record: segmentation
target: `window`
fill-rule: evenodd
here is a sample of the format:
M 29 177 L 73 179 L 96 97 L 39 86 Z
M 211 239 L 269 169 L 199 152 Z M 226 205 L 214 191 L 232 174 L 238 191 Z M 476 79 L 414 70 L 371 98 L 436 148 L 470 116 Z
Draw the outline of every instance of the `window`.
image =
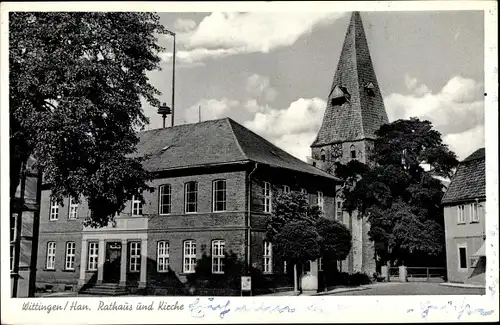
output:
M 463 205 L 459 205 L 458 207 L 457 205 L 458 217 L 458 223 L 460 224 L 465 223 L 465 206 Z
M 185 213 L 196 213 L 197 211 L 197 196 L 198 186 L 197 182 L 189 182 L 185 184 Z
M 306 189 L 302 188 L 301 191 L 302 194 L 307 195 L 308 194 Z
M 46 265 L 46 269 L 53 270 L 55 269 L 55 261 L 56 247 L 56 243 L 54 242 L 48 242 L 47 245 L 47 254 Z
M 467 269 L 467 259 L 466 246 L 464 245 L 465 246 L 460 246 L 458 247 L 459 253 L 459 270 L 463 270 Z
M 342 205 L 342 201 L 338 200 L 337 199 L 336 213 L 336 217 L 337 221 L 342 221 L 343 213 L 342 209 L 343 209 Z
M 263 197 L 264 195 L 264 212 L 270 213 L 271 211 L 271 194 L 272 196 L 271 188 L 271 184 L 268 182 L 264 182 Z
M 284 261 L 283 268 L 283 273 L 286 274 L 287 272 L 287 263 L 288 262 Z
M 356 150 L 354 145 L 351 145 L 350 150 L 351 155 L 351 159 L 356 159 Z
M 68 218 L 69 220 L 73 220 L 77 219 L 78 215 L 77 216 L 78 210 L 78 203 L 74 202 L 74 200 L 71 196 L 69 199 L 69 209 Z
M 99 247 L 98 242 L 89 242 L 88 247 L 88 265 L 87 267 L 88 271 L 95 271 L 97 270 L 98 260 L 98 251 Z
M 290 187 L 286 185 L 284 185 L 283 188 L 283 192 L 286 193 L 290 193 Z
M 16 233 L 16 214 L 11 214 L 10 219 L 10 240 L 11 242 L 15 241 Z
M 479 222 L 478 207 L 478 203 L 472 203 L 470 207 L 470 222 Z
M 10 271 L 13 271 L 14 267 L 14 261 L 15 247 L 14 245 L 10 245 Z
M 323 211 L 324 207 L 324 197 L 322 192 L 320 191 L 318 191 L 317 196 L 317 204 L 321 211 Z
M 264 262 L 264 273 L 272 273 L 272 243 L 268 242 L 269 241 L 264 241 L 264 256 L 263 254 Z
M 226 180 L 217 180 L 213 182 L 213 211 L 215 212 L 219 212 L 226 211 Z
M 75 242 L 67 242 L 66 245 L 65 267 L 66 270 L 74 270 L 75 268 L 75 256 L 76 246 Z
M 133 196 L 132 199 L 132 215 L 135 216 L 142 216 L 143 213 L 142 204 L 141 200 L 135 196 Z
M 196 260 L 196 242 L 193 240 L 188 240 L 184 242 L 184 246 L 183 255 L 184 255 L 183 262 L 183 272 L 186 273 L 193 273 L 195 272 Z
M 317 262 L 318 264 L 318 271 L 323 271 L 323 262 L 322 257 L 320 257 Z
M 58 220 L 59 207 L 58 203 L 54 200 L 51 200 L 50 209 L 49 220 L 52 221 Z
M 166 272 L 168 271 L 169 261 L 169 243 L 166 241 L 158 241 L 157 246 L 157 271 L 160 272 Z
M 171 187 L 170 183 L 165 185 L 161 185 L 159 188 L 159 214 L 162 215 L 166 215 L 171 213 Z
M 213 241 L 212 242 L 212 273 L 224 273 L 223 266 L 224 268 L 224 256 L 225 242 L 222 240 L 215 240 Z
M 130 244 L 129 265 L 129 271 L 132 272 L 140 272 L 140 266 L 141 258 L 140 253 L 141 255 L 141 243 L 139 242 L 131 242 Z
M 323 149 L 322 148 L 320 155 L 322 163 L 323 162 L 325 162 L 326 158 L 325 150 Z

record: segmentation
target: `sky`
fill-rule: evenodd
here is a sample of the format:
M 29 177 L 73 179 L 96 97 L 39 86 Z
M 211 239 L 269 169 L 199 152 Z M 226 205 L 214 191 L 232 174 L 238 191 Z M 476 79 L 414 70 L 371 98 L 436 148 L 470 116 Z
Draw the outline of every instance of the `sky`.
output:
M 175 125 L 198 122 L 200 106 L 201 120 L 230 117 L 303 161 L 310 155 L 310 147 L 321 124 L 329 92 L 351 14 L 347 12 L 263 12 L 159 13 L 163 26 L 176 33 Z M 482 11 L 456 11 L 360 12 L 374 67 L 390 121 L 412 117 L 430 120 L 443 137 L 443 141 L 462 159 L 484 145 L 484 19 Z M 172 70 L 172 36 L 164 35 L 158 40 L 166 50 L 162 55 L 162 70 L 149 73 L 150 82 L 162 92 L 161 101 L 171 105 Z M 144 110 L 151 123 L 145 129 L 162 127 L 162 120 L 153 107 L 144 103 Z

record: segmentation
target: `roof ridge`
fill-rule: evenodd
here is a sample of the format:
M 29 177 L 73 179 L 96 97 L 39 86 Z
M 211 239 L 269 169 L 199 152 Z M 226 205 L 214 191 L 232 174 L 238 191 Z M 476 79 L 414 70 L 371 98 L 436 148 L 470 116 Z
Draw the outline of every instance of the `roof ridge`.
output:
M 221 118 L 206 120 L 198 122 L 194 122 L 181 124 L 176 125 L 162 128 L 162 127 L 151 129 L 150 130 L 138 131 L 137 134 L 139 134 L 156 131 L 165 129 L 169 129 L 183 127 L 196 124 L 209 123 L 207 122 L 221 121 L 225 119 L 229 119 L 229 117 L 224 117 L 222 118 Z
M 358 44 L 356 34 L 357 27 L 357 22 L 356 18 L 360 17 L 359 18 L 359 22 L 361 23 L 361 27 L 364 35 L 363 26 L 361 22 L 361 17 L 359 11 L 354 11 L 352 15 L 353 25 L 353 34 L 352 32 L 354 53 L 352 54 L 354 58 L 354 66 L 356 70 L 356 73 L 354 73 L 355 79 L 356 79 L 355 86 L 357 89 L 357 94 L 361 93 L 360 85 L 358 61 L 358 50 L 357 46 Z M 362 104 L 361 101 L 361 96 L 357 96 L 357 101 L 360 108 L 357 112 L 360 116 L 360 126 L 362 138 L 365 138 L 366 136 L 364 128 L 363 117 L 364 117 Z
M 238 123 L 232 119 L 228 117 L 225 118 L 225 119 L 229 126 L 231 130 L 232 135 L 239 150 L 242 154 L 244 158 L 249 159 L 248 155 L 245 153 L 236 135 L 233 127 L 233 123 Z

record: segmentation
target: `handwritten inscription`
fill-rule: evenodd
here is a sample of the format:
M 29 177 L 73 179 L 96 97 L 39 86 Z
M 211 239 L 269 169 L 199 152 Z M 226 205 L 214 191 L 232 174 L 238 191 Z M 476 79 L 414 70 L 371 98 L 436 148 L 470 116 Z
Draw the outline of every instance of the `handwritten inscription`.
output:
M 296 312 L 296 308 L 289 305 L 284 305 L 266 304 L 264 301 L 256 304 L 232 304 L 231 300 L 225 299 L 208 298 L 206 302 L 199 298 L 196 298 L 194 302 L 188 305 L 191 316 L 197 318 L 203 318 L 208 313 L 217 313 L 220 318 L 222 319 L 231 313 L 248 312 L 257 312 L 276 313 L 280 314 L 287 313 L 287 314 Z M 318 307 L 313 307 L 308 310 L 318 312 L 322 310 Z
M 471 315 L 489 316 L 489 315 L 493 314 L 494 310 L 489 310 L 482 308 L 472 308 L 471 305 L 463 300 L 462 302 L 457 304 L 452 301 L 448 301 L 446 304 L 440 305 L 436 305 L 429 302 L 429 301 L 421 303 L 420 309 L 408 309 L 407 312 L 410 313 L 415 312 L 419 312 L 422 318 L 426 319 L 432 311 L 438 311 L 442 313 L 454 313 L 459 321 L 464 315 L 472 316 Z

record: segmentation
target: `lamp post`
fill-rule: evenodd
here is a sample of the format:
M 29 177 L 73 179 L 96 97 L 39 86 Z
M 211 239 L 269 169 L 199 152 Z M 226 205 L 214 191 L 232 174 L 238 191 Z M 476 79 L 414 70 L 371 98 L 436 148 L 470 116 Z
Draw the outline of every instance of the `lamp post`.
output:
M 172 79 L 172 89 L 171 110 L 171 116 L 172 114 L 171 121 L 171 125 L 174 126 L 174 115 L 175 109 L 174 111 L 175 105 L 174 103 L 175 99 L 175 71 L 176 51 L 176 34 L 170 30 L 166 30 L 166 33 L 173 37 L 173 59 L 172 64 L 173 62 Z

